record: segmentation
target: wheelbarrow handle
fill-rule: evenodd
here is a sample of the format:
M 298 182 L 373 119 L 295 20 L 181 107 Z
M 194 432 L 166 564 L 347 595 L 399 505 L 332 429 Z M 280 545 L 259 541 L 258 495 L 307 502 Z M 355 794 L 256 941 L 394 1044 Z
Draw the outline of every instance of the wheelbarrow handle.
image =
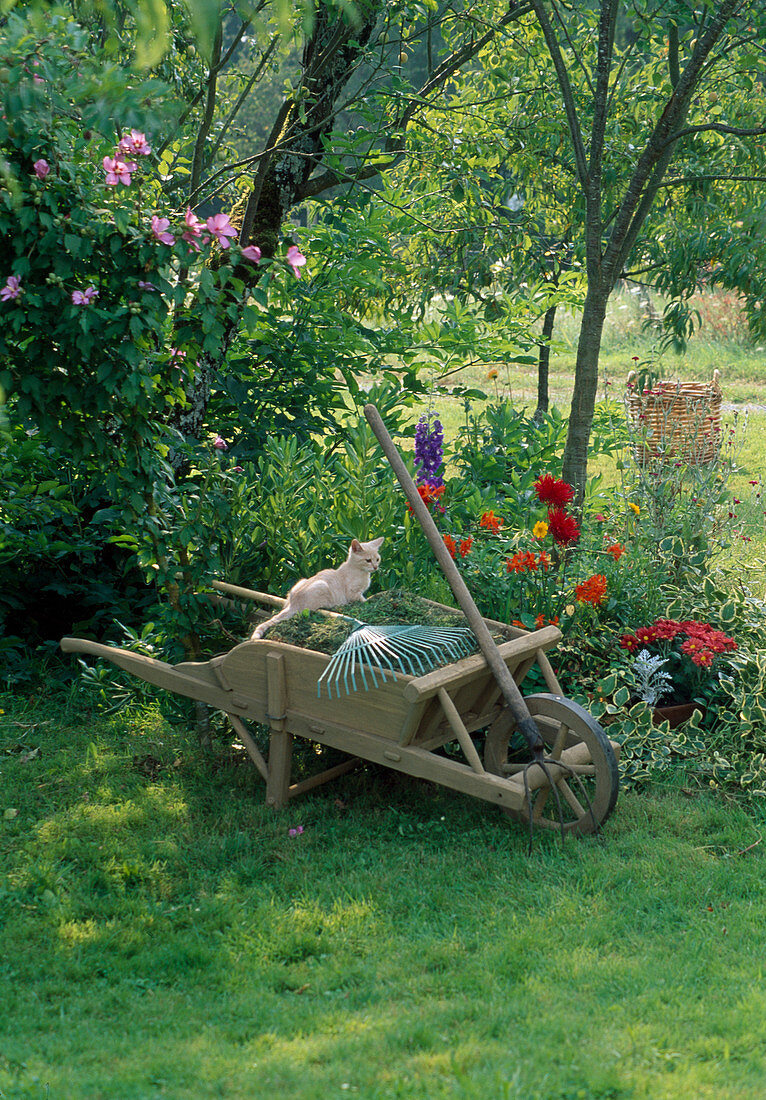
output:
M 419 523 L 460 607 L 465 615 L 481 650 L 501 690 L 513 719 L 535 755 L 543 756 L 544 745 L 538 728 L 531 716 L 520 690 L 501 655 L 430 514 L 376 407 L 367 403 L 363 411 Z

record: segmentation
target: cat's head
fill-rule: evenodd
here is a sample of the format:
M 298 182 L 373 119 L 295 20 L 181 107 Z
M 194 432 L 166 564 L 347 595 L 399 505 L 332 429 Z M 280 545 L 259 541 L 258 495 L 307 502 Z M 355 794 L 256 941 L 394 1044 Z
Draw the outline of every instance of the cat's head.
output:
M 381 560 L 379 550 L 384 540 L 383 536 L 368 542 L 361 542 L 355 538 L 351 543 L 348 560 L 353 562 L 359 567 L 370 573 L 374 572 L 379 566 Z

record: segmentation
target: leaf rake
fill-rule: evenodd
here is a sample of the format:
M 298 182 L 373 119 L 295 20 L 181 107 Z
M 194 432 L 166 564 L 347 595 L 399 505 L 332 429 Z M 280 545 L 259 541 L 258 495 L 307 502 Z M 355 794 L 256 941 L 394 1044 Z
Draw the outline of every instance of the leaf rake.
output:
M 388 674 L 394 680 L 396 671 L 416 675 L 421 675 L 435 668 L 475 652 L 476 640 L 471 630 L 463 627 L 437 627 L 418 625 L 373 625 L 350 619 L 357 626 L 336 652 L 318 682 L 317 691 L 320 698 L 323 685 L 327 688 L 328 698 L 339 698 L 342 692 L 348 694 L 360 690 L 357 681 L 358 672 L 364 690 L 379 686 L 378 674 L 384 684 Z

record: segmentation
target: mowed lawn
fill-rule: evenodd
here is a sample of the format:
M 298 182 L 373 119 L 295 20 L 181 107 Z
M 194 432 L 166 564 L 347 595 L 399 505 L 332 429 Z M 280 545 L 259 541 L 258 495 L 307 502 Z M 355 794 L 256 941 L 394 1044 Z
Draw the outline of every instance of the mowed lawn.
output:
M 679 774 L 650 790 L 623 792 L 601 838 L 562 843 L 556 834 L 536 835 L 530 856 L 526 830 L 490 806 L 372 766 L 306 797 L 276 816 L 264 807 L 263 781 L 223 737 L 213 758 L 205 757 L 181 726 L 169 726 L 155 706 L 107 720 L 90 712 L 74 697 L 41 694 L 0 698 L 0 924 L 0 1097 L 54 1100 L 224 1097 L 497 1098 L 576 1100 L 762 1097 L 766 1086 L 766 900 L 762 813 Z

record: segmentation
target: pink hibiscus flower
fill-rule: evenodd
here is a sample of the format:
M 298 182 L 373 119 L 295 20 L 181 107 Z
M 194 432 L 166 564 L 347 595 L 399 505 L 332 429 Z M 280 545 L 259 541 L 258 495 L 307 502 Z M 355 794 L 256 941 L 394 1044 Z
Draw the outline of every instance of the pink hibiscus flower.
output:
M 151 153 L 151 149 L 146 140 L 145 134 L 134 129 L 131 129 L 130 134 L 123 135 L 117 147 L 118 151 L 128 154 L 135 155 L 147 155 Z
M 7 301 L 16 299 L 21 295 L 20 277 L 12 275 L 7 278 L 6 285 L 0 291 L 0 300 Z
M 300 278 L 300 267 L 306 264 L 306 259 L 296 245 L 292 245 L 288 248 L 286 258 L 288 265 L 292 267 L 296 278 Z
M 184 218 L 186 228 L 182 235 L 182 239 L 191 245 L 195 250 L 199 251 L 199 245 L 196 239 L 200 237 L 204 224 L 192 211 L 188 206 Z
M 175 240 L 173 234 L 168 231 L 169 221 L 167 218 L 162 218 L 155 214 L 151 219 L 151 228 L 153 236 L 158 242 L 168 245 L 174 244 Z
M 88 305 L 100 294 L 92 284 L 83 291 L 79 290 L 75 290 L 71 296 L 73 303 L 79 305 Z
M 231 224 L 228 215 L 224 214 L 217 214 L 207 219 L 206 223 L 206 227 L 224 249 L 229 247 L 230 243 L 230 239 L 236 238 L 237 232 Z
M 131 183 L 131 174 L 136 171 L 136 166 L 134 162 L 130 162 L 126 163 L 116 157 L 113 158 L 105 156 L 102 161 L 104 169 L 106 173 L 106 185 L 115 186 L 119 183 L 126 185 Z

